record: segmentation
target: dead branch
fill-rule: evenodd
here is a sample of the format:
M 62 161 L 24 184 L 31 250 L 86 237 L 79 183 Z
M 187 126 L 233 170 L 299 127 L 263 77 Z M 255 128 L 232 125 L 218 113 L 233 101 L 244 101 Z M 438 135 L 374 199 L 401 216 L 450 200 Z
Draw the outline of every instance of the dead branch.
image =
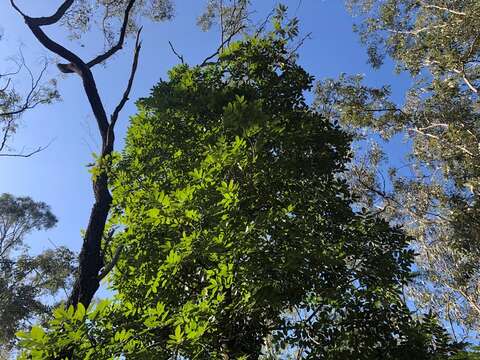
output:
M 141 45 L 140 36 L 142 28 L 141 27 L 137 33 L 133 62 L 128 83 L 120 102 L 116 107 L 111 117 L 110 127 L 114 127 L 117 121 L 119 114 L 128 100 L 129 100 L 129 96 L 133 83 L 138 65 L 139 54 L 141 49 Z
M 218 56 L 225 46 L 230 43 L 233 38 L 245 28 L 245 26 L 241 25 L 236 31 L 231 33 L 220 45 L 214 53 L 204 59 L 202 63 L 201 62 L 200 67 L 202 67 L 208 64 L 210 60 L 214 58 L 216 56 Z
M 184 59 L 183 55 L 179 54 L 175 49 L 172 43 L 170 42 L 172 41 L 168 41 L 170 47 L 172 51 L 181 62 L 183 65 L 185 62 L 184 63 Z

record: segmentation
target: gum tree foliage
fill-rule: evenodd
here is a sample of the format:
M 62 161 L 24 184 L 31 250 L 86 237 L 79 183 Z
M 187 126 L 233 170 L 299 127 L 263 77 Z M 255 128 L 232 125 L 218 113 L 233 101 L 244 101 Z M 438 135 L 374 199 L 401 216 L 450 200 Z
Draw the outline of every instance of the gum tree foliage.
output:
M 386 55 L 394 60 L 399 71 L 404 71 L 412 77 L 413 85 L 406 94 L 402 105 L 389 100 L 390 91 L 389 87 L 373 88 L 362 85 L 362 77 L 354 76 L 321 82 L 317 90 L 319 109 L 325 114 L 346 124 L 358 135 L 380 135 L 386 141 L 399 134 L 405 137 L 404 151 L 407 155 L 403 164 L 392 164 L 382 151 L 382 143 L 375 144 L 363 163 L 352 169 L 357 193 L 364 195 L 364 205 L 376 207 L 389 221 L 404 225 L 416 240 L 417 264 L 421 273 L 416 286 L 411 289 L 419 307 L 439 313 L 447 322 L 462 324 L 464 336 L 469 329 L 480 330 L 480 306 L 480 257 L 478 197 L 479 193 L 479 122 L 478 91 L 480 84 L 479 49 L 480 2 L 473 0 L 433 1 L 413 0 L 351 0 L 351 9 L 359 15 L 357 30 L 368 49 L 371 65 L 379 67 Z M 459 329 L 452 326 L 453 333 Z
M 249 16 L 250 14 L 249 9 L 250 1 L 246 0 L 208 0 L 203 14 L 198 17 L 197 22 L 198 26 L 204 31 L 210 30 L 213 27 L 219 27 L 221 36 L 220 43 L 222 46 L 241 31 L 245 29 L 250 22 Z
M 0 335 L 0 351 L 10 351 L 15 342 L 15 332 L 25 327 L 32 318 L 47 314 L 50 308 L 45 302 L 45 295 L 53 296 L 61 289 L 66 289 L 73 269 L 73 253 L 62 247 L 55 250 L 47 250 L 35 257 L 27 253 L 28 248 L 24 241 L 27 235 L 34 231 L 45 230 L 54 226 L 57 220 L 45 203 L 37 202 L 27 197 L 16 197 L 3 193 L 0 197 Z
M 125 229 L 112 238 L 110 253 L 123 249 L 110 278 L 116 297 L 86 309 L 81 303 L 75 307 L 55 309 L 53 318 L 45 328 L 34 327 L 30 333 L 21 333 L 24 359 L 52 359 L 69 347 L 74 359 L 261 359 L 282 358 L 296 352 L 304 359 L 411 359 L 441 359 L 457 349 L 432 316 L 421 322 L 414 320 L 402 299 L 402 287 L 410 281 L 413 253 L 404 234 L 368 212 L 354 213 L 348 186 L 339 176 L 349 160 L 350 136 L 305 103 L 304 92 L 311 89 L 313 78 L 298 64 L 290 46 L 298 31 L 295 21 L 283 23 L 285 9 L 280 7 L 271 32 L 232 43 L 220 53 L 218 61 L 202 66 L 179 65 L 170 71 L 168 80 L 157 83 L 150 97 L 138 101 L 139 112 L 132 120 L 124 152 L 109 173 L 114 202 L 111 224 Z
M 13 62 L 14 68 L 0 72 L 0 157 L 12 156 L 21 157 L 28 157 L 42 150 L 42 147 L 30 152 L 15 152 L 9 142 L 16 131 L 22 115 L 27 111 L 32 109 L 41 104 L 49 104 L 59 99 L 59 94 L 56 89 L 56 82 L 52 81 L 45 83 L 43 78 L 47 67 L 47 62 L 45 61 L 41 70 L 38 75 L 34 75 L 33 71 L 27 65 L 23 56 L 20 51 L 20 56 L 11 62 L 5 62 L 2 66 L 8 67 L 8 64 Z M 22 91 L 15 87 L 15 82 L 26 78 L 28 90 Z M 0 33 L 0 41 L 3 39 Z

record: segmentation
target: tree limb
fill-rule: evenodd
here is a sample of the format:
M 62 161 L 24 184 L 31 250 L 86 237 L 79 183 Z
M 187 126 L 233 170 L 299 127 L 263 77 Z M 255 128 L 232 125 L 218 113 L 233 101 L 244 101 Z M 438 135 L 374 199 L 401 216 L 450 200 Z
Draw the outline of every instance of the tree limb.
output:
M 111 261 L 108 265 L 106 265 L 100 273 L 98 277 L 99 281 L 100 281 L 106 277 L 110 271 L 114 268 L 120 257 L 121 253 L 123 249 L 123 245 L 119 245 L 116 249 Z
M 108 131 L 109 125 L 104 107 L 101 101 L 92 73 L 81 58 L 72 52 L 48 37 L 40 27 L 30 20 L 31 18 L 25 15 L 19 10 L 17 10 L 24 18 L 27 25 L 39 42 L 49 50 L 70 62 L 75 68 L 83 81 L 84 88 L 97 122 L 102 138 L 106 139 L 108 135 Z M 10 1 L 14 4 L 13 0 Z
M 182 64 L 186 63 L 184 61 L 184 57 L 176 51 L 172 43 L 170 42 L 172 41 L 168 41 L 170 47 L 172 51 L 181 62 Z
M 43 17 L 33 18 L 26 15 L 22 12 L 14 2 L 14 0 L 11 0 L 11 3 L 15 10 L 17 10 L 24 18 L 28 18 L 28 21 L 32 22 L 37 26 L 41 26 L 52 25 L 56 23 L 63 17 L 66 12 L 73 4 L 75 0 L 65 0 L 64 2 L 57 10 L 54 14 L 48 17 Z
M 37 23 L 38 18 L 33 18 L 28 16 L 24 13 L 21 10 L 15 3 L 14 0 L 10 0 L 12 7 L 23 17 L 25 22 L 39 42 L 49 50 L 60 56 L 80 68 L 85 67 L 85 63 L 76 55 L 67 49 L 51 39 L 46 35 Z M 66 3 L 73 2 L 73 0 L 67 0 Z M 58 11 L 54 16 L 59 13 Z
M 119 104 L 116 107 L 112 115 L 111 116 L 110 127 L 113 128 L 117 122 L 119 114 L 128 100 L 129 100 L 129 97 L 135 76 L 138 65 L 139 54 L 141 49 L 141 45 L 140 36 L 142 28 L 140 28 L 137 34 L 133 61 L 129 79 L 127 86 Z
M 222 50 L 225 46 L 226 45 L 231 42 L 232 39 L 241 31 L 246 27 L 242 25 L 237 30 L 233 32 L 223 41 L 222 42 L 215 52 L 203 60 L 204 61 L 200 64 L 200 68 L 208 64 L 208 62 L 216 56 L 219 55 Z
M 449 13 L 460 16 L 466 16 L 466 13 L 464 12 L 457 11 L 446 7 L 435 5 L 427 4 L 423 1 L 420 1 L 421 6 L 425 8 L 434 9 L 448 12 Z

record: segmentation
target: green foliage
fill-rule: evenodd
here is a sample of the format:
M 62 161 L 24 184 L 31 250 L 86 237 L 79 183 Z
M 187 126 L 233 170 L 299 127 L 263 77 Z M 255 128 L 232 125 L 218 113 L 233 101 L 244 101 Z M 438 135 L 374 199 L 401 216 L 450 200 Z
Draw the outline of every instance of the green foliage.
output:
M 270 351 L 299 351 L 303 359 L 399 359 L 405 351 L 419 359 L 440 359 L 458 350 L 431 317 L 422 322 L 414 321 L 402 298 L 402 287 L 410 281 L 413 252 L 408 246 L 408 238 L 399 230 L 367 212 L 355 213 L 347 184 L 340 177 L 350 159 L 350 137 L 337 126 L 307 105 L 303 93 L 311 89 L 313 78 L 295 62 L 296 56 L 287 46 L 297 31 L 294 21 L 283 24 L 284 9 L 280 9 L 274 20 L 274 30 L 264 36 L 248 37 L 225 48 L 216 63 L 194 67 L 180 65 L 170 71 L 168 81 L 161 81 L 153 90 L 151 96 L 138 102 L 139 113 L 133 117 L 122 159 L 116 161 L 111 173 L 114 206 L 111 223 L 121 225 L 124 231 L 113 238 L 111 246 L 125 248 L 110 279 L 117 298 L 103 308 L 58 310 L 44 330 L 38 329 L 21 335 L 26 359 L 60 358 L 66 349 L 72 349 L 76 358 L 110 359 L 124 357 L 130 359 L 256 359 Z
M 364 86 L 358 77 L 321 82 L 318 87 L 319 102 L 330 99 L 329 115 L 348 125 L 357 134 L 381 135 L 386 141 L 399 134 L 405 137 L 406 162 L 399 166 L 381 154 L 382 144 L 376 145 L 373 158 L 366 156 L 364 163 L 353 167 L 353 183 L 366 206 L 380 207 L 388 220 L 403 224 L 416 241 L 415 246 L 419 254 L 417 261 L 421 275 L 411 292 L 420 308 L 433 310 L 450 322 L 459 324 L 466 334 L 480 329 L 480 304 L 478 296 L 479 230 L 478 218 L 479 176 L 479 126 L 478 90 L 480 85 L 479 43 L 480 6 L 477 0 L 433 1 L 401 0 L 378 1 L 372 0 L 352 0 L 353 9 L 360 15 L 360 24 L 357 28 L 368 50 L 372 64 L 379 65 L 386 54 L 394 60 L 399 70 L 405 70 L 412 76 L 413 84 L 406 94 L 402 105 L 390 101 L 388 88 L 375 89 Z M 390 168 L 387 175 L 377 175 L 384 168 Z
M 17 330 L 24 328 L 29 320 L 36 316 L 42 316 L 49 312 L 49 307 L 44 302 L 46 295 L 54 295 L 59 289 L 67 287 L 68 280 L 73 270 L 73 253 L 62 247 L 55 250 L 48 250 L 36 256 L 28 255 L 24 239 L 31 231 L 52 228 L 57 221 L 47 205 L 41 202 L 36 202 L 27 197 L 16 197 L 4 193 L 0 198 L 0 321 L 2 325 L 0 329 L 0 347 L 2 351 L 9 350 L 14 344 L 14 335 Z
M 408 326 L 409 315 L 399 296 L 400 286 L 408 281 L 412 254 L 402 233 L 366 214 L 358 216 L 352 212 L 348 187 L 334 175 L 344 170 L 349 157 L 349 136 L 307 107 L 302 93 L 311 87 L 312 79 L 295 61 L 287 46 L 292 33 L 277 25 L 278 30 L 263 38 L 252 38 L 233 44 L 221 54 L 218 63 L 204 67 L 179 66 L 170 72 L 170 81 L 155 86 L 151 97 L 140 101 L 140 114 L 132 119 L 125 154 L 113 186 L 119 221 L 129 229 L 118 241 L 125 244 L 131 256 L 121 259 L 113 280 L 120 296 L 142 308 L 153 308 L 159 300 L 166 305 L 175 324 L 161 346 L 150 350 L 151 357 L 164 357 L 177 351 L 188 358 L 259 357 L 266 336 L 273 334 L 276 343 L 304 347 L 307 358 L 352 356 L 352 351 L 367 358 L 379 353 L 387 354 L 396 347 L 395 334 L 408 340 L 403 327 Z M 297 311 L 304 316 L 290 316 L 291 311 Z
M 52 228 L 56 224 L 57 220 L 45 203 L 33 201 L 30 197 L 15 197 L 9 194 L 2 194 L 0 197 L 0 215 L 2 227 L 0 233 L 0 256 L 7 255 L 8 252 L 16 248 L 22 244 L 25 235 L 34 230 L 39 230 Z
M 71 39 L 79 39 L 93 29 L 99 30 L 101 34 L 97 34 L 104 37 L 107 42 L 112 45 L 117 42 L 117 38 L 124 15 L 126 6 L 129 2 L 122 0 L 83 0 L 74 2 L 69 12 L 62 18 L 62 23 L 68 31 Z M 131 13 L 129 25 L 127 28 L 127 35 L 134 34 L 141 25 L 141 19 L 146 18 L 154 22 L 158 22 L 171 19 L 173 15 L 173 3 L 169 0 L 135 0 Z

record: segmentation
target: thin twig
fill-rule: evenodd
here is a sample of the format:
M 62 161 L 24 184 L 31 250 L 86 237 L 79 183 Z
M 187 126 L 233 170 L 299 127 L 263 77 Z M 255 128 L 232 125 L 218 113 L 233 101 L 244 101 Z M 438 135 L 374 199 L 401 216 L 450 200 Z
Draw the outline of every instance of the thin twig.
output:
M 170 42 L 172 41 L 168 41 L 169 44 L 172 51 L 181 62 L 182 64 L 186 63 L 184 62 L 184 58 L 183 55 L 179 54 L 175 49 L 172 43 Z
M 200 67 L 202 67 L 208 64 L 208 62 L 216 56 L 219 55 L 222 50 L 226 44 L 228 44 L 239 32 L 245 28 L 246 27 L 242 26 L 236 31 L 231 33 L 222 43 L 213 54 L 212 54 L 203 60 L 203 61 L 200 65 Z

